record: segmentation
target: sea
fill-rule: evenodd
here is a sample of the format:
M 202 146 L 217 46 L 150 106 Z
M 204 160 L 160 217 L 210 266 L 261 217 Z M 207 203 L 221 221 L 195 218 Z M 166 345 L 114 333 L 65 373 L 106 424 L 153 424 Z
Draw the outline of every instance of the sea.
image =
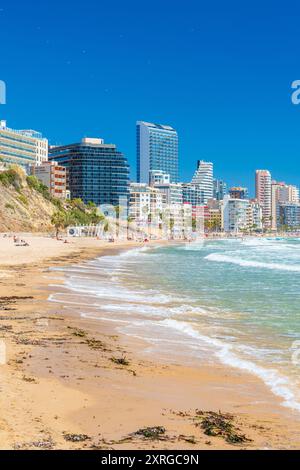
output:
M 119 332 L 145 341 L 145 354 L 159 354 L 162 359 L 172 357 L 174 361 L 203 365 L 221 363 L 257 376 L 280 398 L 282 405 L 300 411 L 300 238 L 248 238 L 204 240 L 183 244 L 163 246 L 143 246 L 68 267 L 54 269 L 64 273 L 64 286 L 53 284 L 49 300 L 60 304 L 63 309 L 76 311 L 80 317 L 112 322 Z

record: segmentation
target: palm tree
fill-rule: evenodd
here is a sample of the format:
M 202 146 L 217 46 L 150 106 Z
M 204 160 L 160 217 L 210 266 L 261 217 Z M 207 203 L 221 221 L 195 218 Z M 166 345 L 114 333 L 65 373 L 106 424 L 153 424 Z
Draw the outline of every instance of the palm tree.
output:
M 51 220 L 51 224 L 54 225 L 54 226 L 56 230 L 56 238 L 58 238 L 59 232 L 62 229 L 69 225 L 67 218 L 65 213 L 61 211 L 56 211 L 52 216 Z

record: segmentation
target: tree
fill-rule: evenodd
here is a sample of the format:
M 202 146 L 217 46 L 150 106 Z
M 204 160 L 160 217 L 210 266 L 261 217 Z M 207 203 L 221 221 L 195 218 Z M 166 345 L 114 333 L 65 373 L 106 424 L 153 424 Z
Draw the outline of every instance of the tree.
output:
M 58 238 L 59 232 L 62 229 L 69 225 L 69 221 L 65 213 L 61 211 L 58 211 L 54 213 L 51 219 L 51 222 L 54 226 L 56 230 L 56 238 Z

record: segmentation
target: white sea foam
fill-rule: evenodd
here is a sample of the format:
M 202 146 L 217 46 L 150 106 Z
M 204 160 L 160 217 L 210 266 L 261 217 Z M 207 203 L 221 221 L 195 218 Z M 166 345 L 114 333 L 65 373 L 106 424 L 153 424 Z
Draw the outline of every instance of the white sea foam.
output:
M 215 355 L 222 363 L 248 372 L 262 379 L 267 386 L 271 389 L 273 393 L 283 399 L 282 405 L 300 411 L 300 404 L 295 394 L 292 389 L 292 386 L 288 378 L 283 376 L 275 369 L 271 369 L 260 366 L 251 361 L 238 357 L 233 351 L 234 346 L 223 342 L 217 339 L 206 336 L 198 332 L 190 325 L 186 323 L 171 319 L 166 319 L 161 322 L 162 325 L 181 331 L 185 334 L 194 338 L 196 338 L 208 345 L 213 351 Z
M 232 257 L 232 256 L 215 253 L 211 253 L 204 258 L 210 261 L 222 263 L 229 263 L 241 266 L 242 267 L 249 267 L 276 270 L 295 272 L 300 272 L 300 265 L 292 265 L 277 263 L 271 263 L 261 262 L 253 260 L 248 260 L 240 258 Z
M 231 307 L 218 301 L 223 297 L 222 288 L 226 289 L 226 283 L 217 283 L 217 289 L 213 290 L 209 281 L 202 283 L 199 275 L 199 293 L 195 290 L 196 282 L 191 283 L 192 289 L 188 289 L 189 294 L 184 290 L 186 270 L 176 272 L 175 283 L 182 276 L 182 286 L 177 290 L 166 282 L 166 293 L 162 291 L 157 283 L 157 290 L 144 288 L 151 269 L 157 269 L 157 259 L 153 258 L 160 256 L 167 269 L 172 269 L 173 255 L 169 266 L 168 255 L 185 248 L 181 246 L 166 249 L 166 259 L 163 254 L 148 254 L 149 247 L 143 247 L 113 256 L 102 257 L 84 264 L 65 269 L 65 288 L 70 293 L 62 292 L 50 295 L 50 300 L 81 307 L 85 311 L 80 313 L 82 317 L 115 322 L 124 333 L 145 339 L 160 350 L 164 350 L 165 343 L 186 345 L 181 350 L 183 354 L 193 354 L 193 358 L 201 358 L 206 353 L 211 358 L 216 357 L 225 364 L 244 370 L 261 378 L 275 394 L 283 398 L 283 405 L 300 410 L 300 404 L 289 380 L 274 368 L 274 361 L 281 354 L 280 350 L 272 352 L 262 341 L 258 342 L 261 347 L 254 350 L 247 342 L 252 333 L 239 322 L 240 317 L 248 315 L 249 309 L 237 313 L 232 309 L 241 308 L 236 306 Z M 300 272 L 300 264 L 291 244 L 281 241 L 254 239 L 256 240 L 228 240 L 216 242 L 212 241 L 205 242 L 204 253 L 200 253 L 202 246 L 193 245 L 193 251 L 199 250 L 199 254 L 193 255 L 195 259 L 229 263 L 250 268 Z M 205 270 L 215 271 L 215 266 L 209 263 L 192 264 L 191 268 L 196 280 L 202 266 Z M 127 286 L 122 283 L 122 277 L 129 279 L 130 274 L 137 281 Z M 212 306 L 198 306 L 199 298 L 207 298 Z M 145 280 L 136 274 L 146 272 Z M 225 326 L 238 326 L 237 330 Z M 271 326 L 276 326 L 276 316 Z M 276 368 L 282 363 L 279 358 Z M 140 268 L 146 264 L 146 271 Z M 261 363 L 269 365 L 262 368 Z M 227 324 L 221 321 L 226 318 Z M 179 262 L 184 258 L 180 256 Z

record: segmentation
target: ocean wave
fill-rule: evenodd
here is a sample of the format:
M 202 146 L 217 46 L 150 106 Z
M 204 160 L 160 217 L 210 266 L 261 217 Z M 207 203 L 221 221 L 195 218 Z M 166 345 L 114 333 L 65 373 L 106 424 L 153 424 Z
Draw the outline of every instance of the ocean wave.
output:
M 249 267 L 276 270 L 295 272 L 300 272 L 300 265 L 292 265 L 276 263 L 269 263 L 251 260 L 248 260 L 240 258 L 236 258 L 231 256 L 215 253 L 210 253 L 212 254 L 207 255 L 204 259 L 215 262 L 225 263 L 229 263 L 241 266 L 242 267 Z
M 260 366 L 252 361 L 241 358 L 233 352 L 233 346 L 225 343 L 217 339 L 206 336 L 198 332 L 190 325 L 186 323 L 171 319 L 167 319 L 160 322 L 163 326 L 172 328 L 194 338 L 198 339 L 211 347 L 215 355 L 222 363 L 245 371 L 260 378 L 271 390 L 276 395 L 283 399 L 282 405 L 300 411 L 300 405 L 295 394 L 292 389 L 292 385 L 289 379 L 283 376 L 275 369 L 270 369 Z

